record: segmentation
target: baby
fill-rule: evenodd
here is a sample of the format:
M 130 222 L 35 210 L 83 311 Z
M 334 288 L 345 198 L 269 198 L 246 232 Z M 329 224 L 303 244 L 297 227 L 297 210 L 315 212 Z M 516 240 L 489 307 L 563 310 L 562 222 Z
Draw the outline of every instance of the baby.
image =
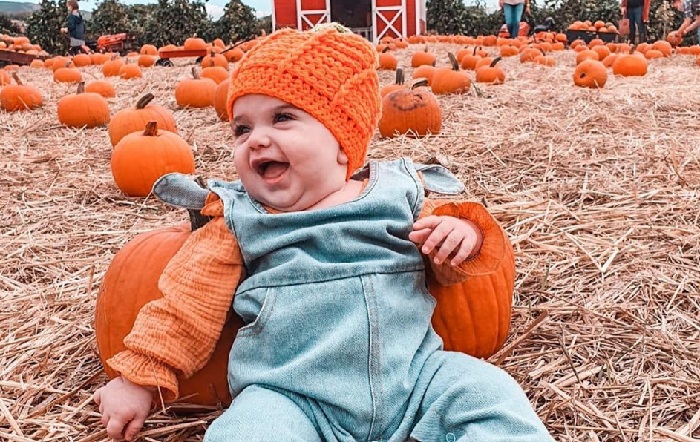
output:
M 426 265 L 441 284 L 468 281 L 470 275 L 496 270 L 506 239 L 497 223 L 480 204 L 426 198 L 426 192 L 459 193 L 463 186 L 442 167 L 417 165 L 407 159 L 363 164 L 380 114 L 376 50 L 361 37 L 331 28 L 310 32 L 278 30 L 252 48 L 232 73 L 228 103 L 234 138 L 234 161 L 239 182 L 209 181 L 207 191 L 199 192 L 189 177 L 169 174 L 156 183 L 153 192 L 163 200 L 196 209 L 213 219 L 193 234 L 163 272 L 159 286 L 165 297 L 144 306 L 125 344 L 128 349 L 107 361 L 120 375 L 94 393 L 108 435 L 133 441 L 154 402 L 171 402 L 178 398 L 177 374 L 191 375 L 205 364 L 218 339 L 231 304 L 246 325 L 239 330 L 230 353 L 228 380 L 234 402 L 206 431 L 205 442 L 296 441 L 552 441 L 519 385 L 501 369 L 465 354 L 446 351 L 430 322 L 436 301 L 426 289 Z

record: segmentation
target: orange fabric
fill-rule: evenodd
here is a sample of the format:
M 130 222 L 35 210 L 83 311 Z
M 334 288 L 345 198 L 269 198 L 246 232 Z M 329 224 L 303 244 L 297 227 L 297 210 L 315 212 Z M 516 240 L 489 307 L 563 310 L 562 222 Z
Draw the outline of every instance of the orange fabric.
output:
M 232 110 L 235 100 L 244 95 L 259 94 L 275 97 L 307 112 L 328 128 L 339 142 L 349 161 L 346 180 L 364 163 L 369 142 L 377 126 L 381 112 L 377 69 L 378 53 L 364 38 L 352 33 L 342 33 L 330 28 L 318 31 L 299 31 L 291 29 L 278 30 L 265 38 L 246 54 L 231 74 L 227 105 L 230 117 L 234 118 Z
M 238 242 L 226 225 L 223 215 L 223 205 L 216 195 L 211 194 L 201 214 L 216 217 L 205 226 L 194 232 L 164 270 L 159 285 L 164 297 L 145 306 L 139 314 L 133 329 L 124 342 L 127 349 L 107 361 L 110 367 L 132 382 L 142 385 L 159 387 L 164 401 L 168 403 L 177 400 L 179 394 L 176 372 L 189 376 L 201 368 L 212 354 L 232 303 L 235 290 L 244 275 L 244 266 Z M 426 199 L 420 216 L 437 215 L 457 216 L 474 222 L 482 231 L 484 239 L 481 249 L 474 257 L 455 269 L 448 262 L 438 265 L 429 260 L 437 281 L 444 285 L 462 282 L 470 276 L 487 273 L 497 267 L 503 255 L 505 237 L 497 223 L 480 204 L 467 202 L 458 203 L 443 199 Z

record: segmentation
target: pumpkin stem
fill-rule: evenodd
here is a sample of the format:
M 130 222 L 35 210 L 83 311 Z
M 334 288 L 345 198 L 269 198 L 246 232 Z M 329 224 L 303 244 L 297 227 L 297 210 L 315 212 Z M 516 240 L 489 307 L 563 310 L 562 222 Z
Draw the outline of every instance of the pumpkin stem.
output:
M 154 95 L 151 93 L 147 93 L 147 94 L 140 98 L 137 103 L 136 105 L 136 109 L 142 109 L 146 107 L 154 98 Z
M 428 85 L 428 80 L 424 78 L 415 82 L 411 87 L 411 89 L 415 89 L 419 87 L 429 86 Z
M 388 45 L 382 50 L 382 53 L 387 53 L 390 49 Z
M 497 57 L 491 62 L 490 67 L 495 67 L 497 63 L 501 60 L 501 56 Z
M 458 71 L 460 70 L 460 66 L 454 54 L 450 52 L 447 53 L 449 54 L 447 54 L 451 64 L 453 70 Z
M 79 82 L 76 94 L 80 94 L 85 92 L 85 83 L 86 82 L 82 81 L 80 82 Z
M 194 231 L 202 227 L 208 223 L 213 217 L 202 215 L 199 209 L 187 209 L 190 221 L 191 231 Z M 196 176 L 194 179 L 195 183 L 199 185 L 202 189 L 207 189 L 206 183 L 204 181 L 201 176 Z
M 397 85 L 403 85 L 405 81 L 405 77 L 404 72 L 402 68 L 397 68 L 396 73 L 396 79 L 395 81 Z
M 635 52 L 636 48 L 636 45 L 631 45 L 629 53 L 631 55 Z
M 145 136 L 157 136 L 158 134 L 158 130 L 157 121 L 149 121 L 146 125 L 143 134 Z
M 195 66 L 193 66 L 192 69 L 192 74 L 194 79 L 199 79 L 199 75 L 197 71 Z
M 12 76 L 15 81 L 18 85 L 22 85 L 23 84 L 20 79 L 18 75 L 17 76 L 17 72 L 13 71 L 12 74 Z
M 427 54 L 428 50 L 428 45 L 426 44 L 424 48 L 424 52 L 426 52 Z
M 471 55 L 475 56 L 476 54 L 476 52 L 478 48 L 475 46 L 473 50 L 473 54 Z

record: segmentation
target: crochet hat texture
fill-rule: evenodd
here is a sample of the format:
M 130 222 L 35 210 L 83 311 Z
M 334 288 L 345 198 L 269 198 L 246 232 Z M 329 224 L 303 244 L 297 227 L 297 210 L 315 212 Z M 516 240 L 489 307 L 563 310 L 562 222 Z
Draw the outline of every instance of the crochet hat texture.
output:
M 233 104 L 241 95 L 260 94 L 275 97 L 305 111 L 321 122 L 334 136 L 349 159 L 347 177 L 364 164 L 367 148 L 380 116 L 379 82 L 376 70 L 377 56 L 376 50 L 363 37 L 350 33 L 344 33 L 331 27 L 313 31 L 301 31 L 285 29 L 274 32 L 248 51 L 232 73 L 227 104 L 229 115 L 233 118 Z

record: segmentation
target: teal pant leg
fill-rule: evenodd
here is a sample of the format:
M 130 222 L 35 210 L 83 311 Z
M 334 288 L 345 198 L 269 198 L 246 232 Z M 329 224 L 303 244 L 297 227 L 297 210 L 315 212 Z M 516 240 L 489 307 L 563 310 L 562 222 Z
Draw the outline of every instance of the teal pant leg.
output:
M 421 442 L 455 442 L 459 441 L 498 442 L 554 442 L 552 438 L 533 409 L 523 390 L 512 377 L 498 367 L 461 353 L 439 351 L 434 354 L 425 366 L 434 368 L 426 371 L 426 376 L 430 379 L 420 379 L 418 385 L 425 385 L 425 392 L 417 414 L 417 421 L 411 433 L 412 438 Z
M 212 424 L 207 430 L 203 442 L 266 442 L 271 441 L 322 442 L 313 424 L 300 408 L 288 397 L 280 393 L 257 386 L 251 386 L 244 389 L 234 400 L 229 408 L 219 417 Z

